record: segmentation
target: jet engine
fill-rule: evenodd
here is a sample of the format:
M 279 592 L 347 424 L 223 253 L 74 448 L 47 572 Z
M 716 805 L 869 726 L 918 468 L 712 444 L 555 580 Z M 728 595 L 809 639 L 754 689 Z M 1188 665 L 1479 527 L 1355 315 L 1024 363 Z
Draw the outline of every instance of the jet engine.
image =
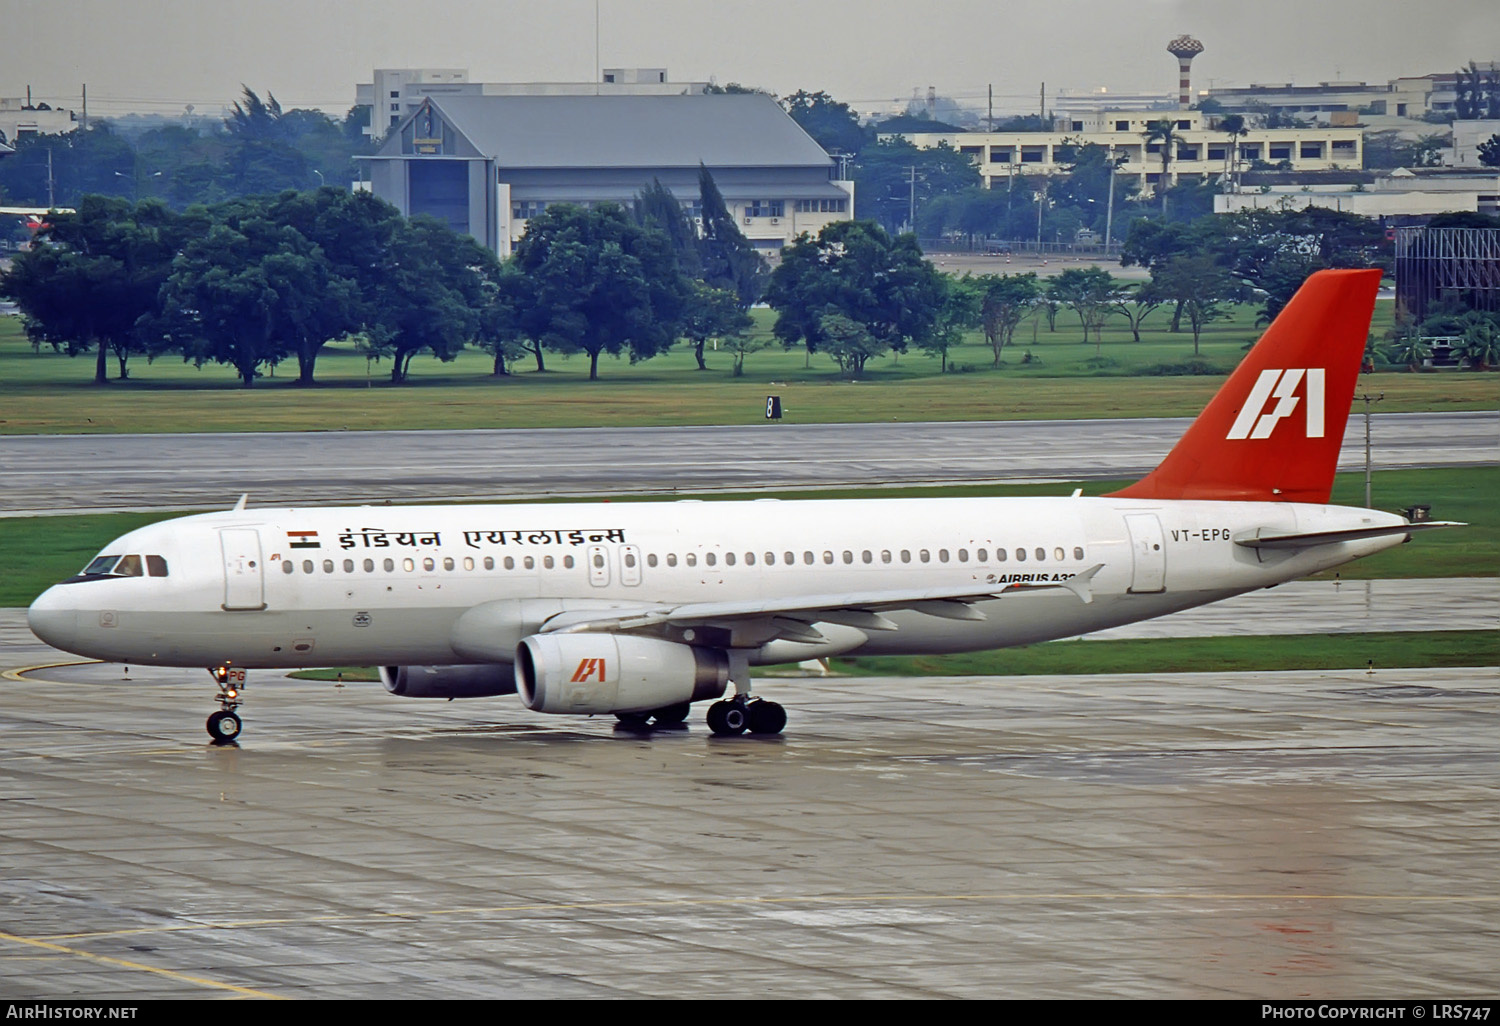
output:
M 535 635 L 522 639 L 515 655 L 515 686 L 524 704 L 535 712 L 589 714 L 620 712 L 645 712 L 681 703 L 721 697 L 729 680 L 729 662 L 723 651 L 655 639 L 625 635 L 582 633 Z
M 381 681 L 389 693 L 406 697 L 421 698 L 457 698 L 486 697 L 511 694 L 516 691 L 515 676 L 510 667 L 504 664 L 479 664 L 474 665 L 424 666 L 383 666 L 378 669 Z

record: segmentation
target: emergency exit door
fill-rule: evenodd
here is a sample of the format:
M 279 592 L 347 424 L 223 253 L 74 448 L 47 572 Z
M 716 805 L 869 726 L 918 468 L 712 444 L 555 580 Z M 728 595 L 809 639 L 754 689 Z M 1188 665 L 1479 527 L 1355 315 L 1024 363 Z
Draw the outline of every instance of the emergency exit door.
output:
M 1124 518 L 1131 544 L 1132 558 L 1131 582 L 1128 591 L 1132 593 L 1158 593 L 1164 591 L 1166 552 L 1164 534 L 1158 517 L 1154 514 L 1127 514 Z
M 259 535 L 255 529 L 234 528 L 220 530 L 225 576 L 225 595 L 222 608 L 226 610 L 258 610 L 266 608 L 264 597 L 263 568 Z

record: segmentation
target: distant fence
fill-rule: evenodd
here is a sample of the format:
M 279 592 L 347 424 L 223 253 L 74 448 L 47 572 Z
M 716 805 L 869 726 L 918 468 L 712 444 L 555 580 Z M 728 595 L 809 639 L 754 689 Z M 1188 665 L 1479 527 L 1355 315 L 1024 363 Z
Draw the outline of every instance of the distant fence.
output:
M 1034 240 L 1012 240 L 962 236 L 953 238 L 924 238 L 918 240 L 924 253 L 968 253 L 998 255 L 1021 254 L 1046 255 L 1071 255 L 1107 258 L 1118 258 L 1122 243 L 1086 242 L 1038 242 Z

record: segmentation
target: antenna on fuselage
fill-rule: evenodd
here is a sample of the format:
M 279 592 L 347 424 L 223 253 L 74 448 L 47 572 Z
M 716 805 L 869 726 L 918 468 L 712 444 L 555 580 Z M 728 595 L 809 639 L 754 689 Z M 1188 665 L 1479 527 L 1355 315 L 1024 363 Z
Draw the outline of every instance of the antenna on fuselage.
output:
M 233 507 L 233 511 L 243 511 L 246 507 L 248 497 L 248 493 L 243 493 Z

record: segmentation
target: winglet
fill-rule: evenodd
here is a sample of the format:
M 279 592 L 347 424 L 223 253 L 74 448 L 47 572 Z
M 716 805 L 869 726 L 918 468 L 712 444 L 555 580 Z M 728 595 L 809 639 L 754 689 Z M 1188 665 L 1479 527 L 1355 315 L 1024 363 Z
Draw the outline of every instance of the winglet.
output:
M 242 511 L 246 508 L 248 497 L 248 493 L 242 493 L 239 499 L 233 507 L 233 511 Z

